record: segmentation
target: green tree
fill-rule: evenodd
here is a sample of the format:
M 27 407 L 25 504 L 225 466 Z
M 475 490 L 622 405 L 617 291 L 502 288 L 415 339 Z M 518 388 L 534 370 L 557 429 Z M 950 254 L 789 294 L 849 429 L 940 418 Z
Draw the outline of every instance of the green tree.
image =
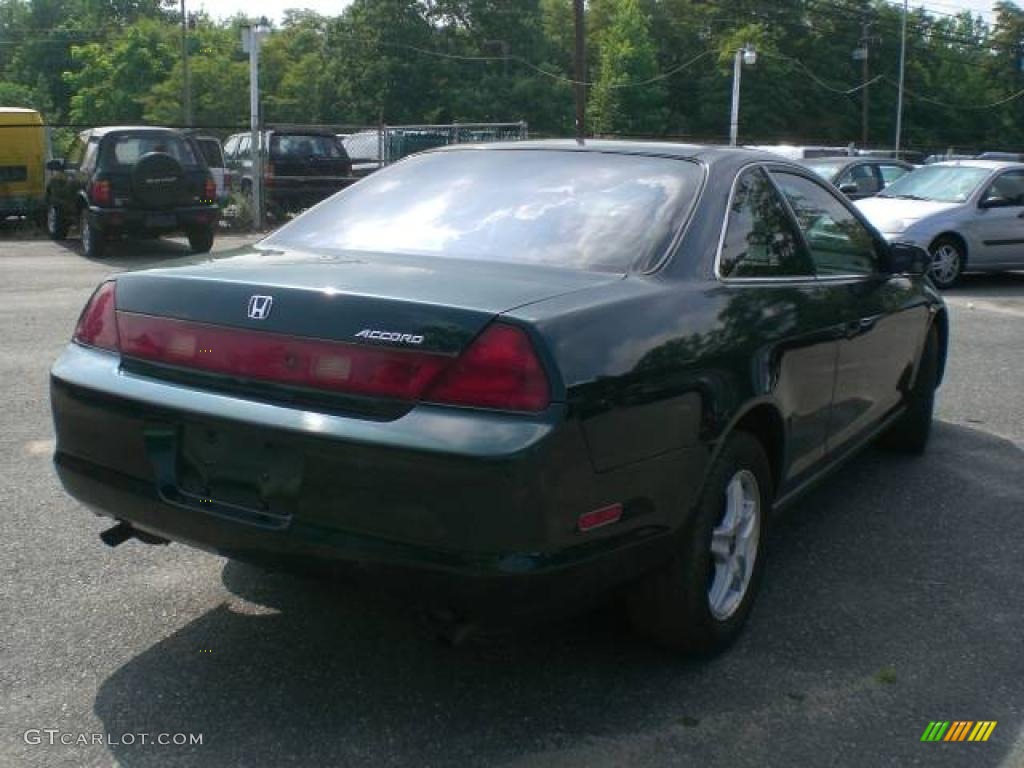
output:
M 617 6 L 611 16 L 608 28 L 602 32 L 598 40 L 600 53 L 597 79 L 590 97 L 589 118 L 592 130 L 596 133 L 614 133 L 637 134 L 663 133 L 665 129 L 665 89 L 659 75 L 655 48 L 649 33 L 647 17 L 642 12 L 639 0 L 617 0 Z
M 144 97 L 150 89 L 164 79 L 177 55 L 173 28 L 154 20 L 144 20 L 127 27 L 117 39 L 108 44 L 94 43 L 72 47 L 72 58 L 75 68 L 64 73 L 64 81 L 71 92 L 69 115 L 71 122 L 85 124 L 103 124 L 141 121 L 143 117 Z

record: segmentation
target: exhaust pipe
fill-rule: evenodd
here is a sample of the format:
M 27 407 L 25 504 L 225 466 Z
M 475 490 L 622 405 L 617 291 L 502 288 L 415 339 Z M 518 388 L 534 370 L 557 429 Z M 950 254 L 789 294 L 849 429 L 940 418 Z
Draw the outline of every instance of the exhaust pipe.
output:
M 147 544 L 156 545 L 167 545 L 170 540 L 139 531 L 127 522 L 121 521 L 114 526 L 100 533 L 99 535 L 103 543 L 110 547 L 116 547 L 133 538 Z

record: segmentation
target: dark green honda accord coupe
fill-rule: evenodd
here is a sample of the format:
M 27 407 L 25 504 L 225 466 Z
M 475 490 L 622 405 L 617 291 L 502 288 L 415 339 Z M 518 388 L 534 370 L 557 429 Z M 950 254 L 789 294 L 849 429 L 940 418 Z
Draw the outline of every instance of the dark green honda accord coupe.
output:
M 176 541 L 265 566 L 343 572 L 414 594 L 420 605 L 466 622 L 576 609 L 604 595 L 622 595 L 639 630 L 669 648 L 698 653 L 720 650 L 736 637 L 750 612 L 763 573 L 769 517 L 875 437 L 916 454 L 924 450 L 946 357 L 948 322 L 944 304 L 925 275 L 928 255 L 911 245 L 887 244 L 840 195 L 802 166 L 749 150 L 620 142 L 530 142 L 428 151 L 380 171 L 328 199 L 251 248 L 176 267 L 119 274 L 96 288 L 51 376 L 57 470 L 68 493 L 117 524 L 102 534 L 106 543 Z

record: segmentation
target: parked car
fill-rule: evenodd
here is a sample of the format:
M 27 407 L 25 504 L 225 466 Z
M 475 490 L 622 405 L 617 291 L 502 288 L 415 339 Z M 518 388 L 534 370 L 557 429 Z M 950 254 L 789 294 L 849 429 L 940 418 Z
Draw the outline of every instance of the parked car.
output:
M 313 205 L 335 193 L 352 182 L 352 163 L 340 140 L 331 132 L 306 129 L 267 130 L 262 134 L 263 157 L 263 192 L 265 201 L 274 209 L 283 212 L 293 212 Z M 226 163 L 236 179 L 242 194 L 251 195 L 253 175 L 253 154 L 251 146 L 251 133 L 240 133 L 227 138 L 224 147 Z
M 930 275 L 939 288 L 952 287 L 965 271 L 992 272 L 1024 268 L 1024 164 L 972 159 L 934 164 L 920 168 L 898 180 L 875 198 L 857 202 L 861 211 L 889 241 L 911 242 L 929 250 L 933 258 Z
M 220 141 L 214 137 L 193 135 L 192 140 L 196 143 L 213 178 L 216 186 L 216 200 L 222 206 L 227 204 L 232 188 L 232 179 L 227 170 L 222 147 Z
M 856 152 L 852 144 L 846 147 L 808 146 L 781 144 L 777 145 L 752 145 L 751 149 L 773 153 L 791 160 L 800 160 L 821 157 L 855 156 Z
M 48 157 L 48 139 L 42 116 L 36 110 L 0 107 L 0 219 L 10 216 L 40 216 L 45 210 L 45 188 L 44 165 Z
M 47 228 L 52 239 L 64 239 L 72 223 L 79 227 L 84 254 L 96 258 L 103 256 L 108 240 L 121 236 L 150 237 L 183 231 L 193 252 L 208 252 L 212 246 L 219 217 L 214 180 L 195 146 L 181 131 L 159 127 L 104 127 L 83 131 L 74 140 L 66 157 L 50 161 L 47 166 L 53 173 L 46 190 Z
M 858 157 L 831 157 L 804 160 L 803 164 L 834 185 L 850 199 L 856 200 L 875 195 L 894 181 L 913 170 L 913 166 L 900 160 L 889 160 Z
M 869 157 L 881 159 L 898 159 L 910 164 L 913 168 L 924 164 L 927 156 L 922 152 L 914 150 L 899 150 L 898 152 L 894 150 L 870 149 L 858 149 L 856 155 L 862 157 Z
M 350 569 L 364 578 L 411 589 L 423 607 L 465 620 L 506 620 L 523 612 L 577 610 L 620 587 L 637 627 L 662 644 L 682 651 L 719 651 L 737 636 L 752 607 L 764 567 L 769 511 L 783 508 L 877 436 L 911 453 L 924 451 L 947 350 L 947 310 L 925 274 L 928 254 L 915 246 L 886 244 L 839 193 L 806 168 L 762 152 L 665 144 L 545 141 L 431 150 L 381 170 L 280 228 L 249 251 L 177 268 L 121 273 L 100 285 L 84 309 L 73 339 L 51 370 L 57 471 L 66 489 L 91 509 L 119 522 L 102 535 L 106 543 L 179 541 L 257 564 Z
M 977 159 L 994 160 L 1016 162 L 1024 162 L 1024 154 L 1007 152 L 993 151 L 981 153 L 977 157 Z

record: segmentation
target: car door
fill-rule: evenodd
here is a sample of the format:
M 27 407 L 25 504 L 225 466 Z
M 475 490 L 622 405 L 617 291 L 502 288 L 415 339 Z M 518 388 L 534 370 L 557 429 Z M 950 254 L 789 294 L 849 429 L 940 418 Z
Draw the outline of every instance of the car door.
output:
M 978 202 L 973 224 L 974 238 L 982 247 L 973 250 L 969 256 L 970 262 L 977 267 L 993 267 L 1019 265 L 1024 263 L 1024 169 L 1002 171 L 983 191 Z
M 839 321 L 834 306 L 833 286 L 817 282 L 808 252 L 786 203 L 764 169 L 757 165 L 742 172 L 735 182 L 718 257 L 717 276 L 727 287 L 727 305 L 720 314 L 726 327 L 734 328 L 737 337 L 758 347 L 756 373 L 763 384 L 757 388 L 771 391 L 784 420 L 786 432 L 786 460 L 780 490 L 781 495 L 796 486 L 826 458 L 828 430 L 837 355 Z
M 799 172 L 776 170 L 772 175 L 791 205 L 806 241 L 819 281 L 833 287 L 836 312 L 842 323 L 832 407 L 828 432 L 829 451 L 834 454 L 853 446 L 897 410 L 912 381 L 913 365 L 927 327 L 928 309 L 908 277 L 884 273 L 879 260 L 886 247 L 841 198 L 814 179 Z
M 78 194 L 84 189 L 85 182 L 82 177 L 81 164 L 84 157 L 88 138 L 88 133 L 83 133 L 75 137 L 64 159 L 64 164 L 62 170 L 54 174 L 50 183 L 50 199 L 56 202 L 65 217 L 75 215 Z

